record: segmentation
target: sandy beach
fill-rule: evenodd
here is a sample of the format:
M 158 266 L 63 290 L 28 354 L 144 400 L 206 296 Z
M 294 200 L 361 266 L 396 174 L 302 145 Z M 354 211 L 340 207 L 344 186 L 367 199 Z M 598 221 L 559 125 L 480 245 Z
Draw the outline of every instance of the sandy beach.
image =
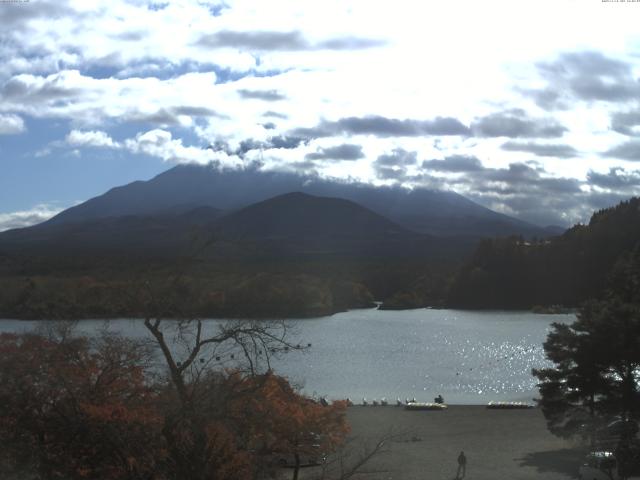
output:
M 569 442 L 556 438 L 547 431 L 543 414 L 539 409 L 519 410 L 489 410 L 484 406 L 471 406 L 455 405 L 444 411 L 408 411 L 396 406 L 372 407 L 353 406 L 348 409 L 348 418 L 352 426 L 352 436 L 357 438 L 356 443 L 374 443 L 376 439 L 390 433 L 396 435 L 387 445 L 386 452 L 375 457 L 366 470 L 376 472 L 355 478 L 398 480 L 451 480 L 455 478 L 457 467 L 457 456 L 463 449 L 468 459 L 466 479 L 481 480 L 507 479 L 512 480 L 536 479 L 561 480 L 577 478 L 578 468 L 585 451 Z

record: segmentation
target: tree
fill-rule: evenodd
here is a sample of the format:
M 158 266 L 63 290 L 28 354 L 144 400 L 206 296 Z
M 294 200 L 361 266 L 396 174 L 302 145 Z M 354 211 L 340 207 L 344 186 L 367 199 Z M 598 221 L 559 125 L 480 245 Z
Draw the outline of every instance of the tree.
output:
M 136 480 L 153 478 L 161 448 L 157 441 L 160 417 L 154 407 L 155 393 L 145 378 L 148 351 L 136 342 L 104 334 L 94 341 L 79 337 L 48 337 L 32 334 L 19 335 L 1 334 L 0 339 L 0 475 L 4 478 L 71 479 L 101 478 L 111 480 L 129 479 Z
M 306 348 L 288 341 L 286 322 L 237 320 L 207 324 L 189 307 L 198 303 L 192 302 L 179 276 L 157 289 L 148 286 L 144 292 L 146 317 L 144 323 L 160 350 L 168 372 L 168 391 L 174 400 L 168 404 L 162 431 L 172 463 L 181 478 L 202 480 L 210 478 L 249 478 L 272 454 L 287 453 L 299 457 L 306 447 L 304 438 L 314 433 L 322 438 L 321 453 L 329 453 L 342 441 L 348 431 L 344 417 L 344 405 L 339 403 L 326 407 L 317 404 L 294 391 L 285 379 L 275 376 L 270 369 L 270 357 L 289 351 Z M 229 471 L 229 477 L 225 476 L 231 460 L 243 466 Z M 219 450 L 224 444 L 227 451 Z M 177 317 L 182 320 L 166 320 Z
M 539 401 L 551 432 L 560 436 L 570 436 L 578 432 L 583 425 L 588 425 L 592 440 L 596 428 L 608 416 L 619 414 L 626 418 L 638 418 L 638 382 L 640 371 L 640 311 L 636 305 L 624 302 L 612 295 L 608 300 L 587 302 L 579 311 L 577 320 L 571 325 L 553 323 L 553 329 L 544 345 L 547 358 L 556 365 L 552 368 L 534 370 L 533 374 L 541 381 L 539 385 L 541 397 Z

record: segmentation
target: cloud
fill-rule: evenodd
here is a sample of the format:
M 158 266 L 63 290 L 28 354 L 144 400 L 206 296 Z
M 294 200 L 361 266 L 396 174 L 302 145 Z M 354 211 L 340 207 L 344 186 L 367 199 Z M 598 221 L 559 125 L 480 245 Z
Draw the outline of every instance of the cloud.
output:
M 17 115 L 9 114 L 4 115 L 0 113 L 0 135 L 6 135 L 17 134 L 25 132 L 26 128 L 23 119 Z
M 167 126 L 190 125 L 192 117 L 211 117 L 224 118 L 226 117 L 211 109 L 203 107 L 185 106 L 176 106 L 178 107 L 161 108 L 150 112 L 146 111 L 134 110 L 127 112 L 119 118 L 123 121 L 133 122 L 153 123 L 162 126 Z
M 143 122 L 166 126 L 191 126 L 193 118 L 201 117 L 222 119 L 227 117 L 210 107 L 216 94 L 216 76 L 215 72 L 187 73 L 164 80 L 156 78 L 95 78 L 81 73 L 77 70 L 66 70 L 45 76 L 22 74 L 11 77 L 0 88 L 0 110 L 8 110 L 40 118 L 65 118 L 90 126 L 99 125 L 108 119 L 121 123 L 130 122 Z
M 640 126 L 640 111 L 628 111 L 624 112 L 617 112 L 611 115 L 611 126 L 612 130 L 627 136 L 635 137 L 640 136 L 640 129 L 636 128 Z
M 106 132 L 96 130 L 88 131 L 72 130 L 65 138 L 66 144 L 76 147 L 87 148 L 86 147 L 116 149 L 123 149 L 135 154 L 143 154 L 162 159 L 167 162 L 178 163 L 190 163 L 207 164 L 213 162 L 235 167 L 239 166 L 242 153 L 254 148 L 259 148 L 258 144 L 246 141 L 240 145 L 236 151 L 231 151 L 226 143 L 219 142 L 205 149 L 195 146 L 184 146 L 182 139 L 174 138 L 171 132 L 163 129 L 154 129 L 144 132 L 137 133 L 135 137 L 126 139 L 121 142 L 114 141 Z M 55 144 L 51 146 L 59 147 L 61 145 Z
M 344 135 L 373 135 L 379 137 L 408 137 L 434 135 L 446 136 L 451 135 L 469 135 L 469 129 L 458 120 L 450 117 L 437 117 L 432 120 L 396 119 L 373 115 L 362 117 L 347 117 L 334 121 L 322 121 L 316 127 L 294 129 L 292 134 L 309 138 L 317 138 Z
M 569 158 L 578 156 L 579 152 L 569 145 L 563 144 L 544 144 L 533 142 L 526 142 L 508 141 L 501 145 L 502 150 L 511 151 L 519 151 L 532 153 L 538 156 L 546 157 Z
M 271 102 L 284 100 L 288 97 L 276 90 L 255 90 L 241 89 L 237 91 L 241 98 L 246 99 L 256 99 Z
M 382 46 L 386 43 L 382 40 L 349 36 L 345 37 L 335 37 L 313 44 L 299 31 L 250 31 L 222 30 L 214 33 L 202 35 L 194 44 L 207 48 L 229 48 L 258 51 L 298 51 L 321 50 L 358 50 Z
M 65 139 L 68 144 L 74 146 L 89 147 L 112 148 L 120 148 L 121 145 L 116 142 L 104 131 L 86 131 L 72 130 L 66 137 Z
M 640 141 L 637 140 L 633 140 L 619 145 L 603 153 L 604 157 L 605 156 L 617 158 L 632 161 L 640 161 Z
M 5 102 L 17 104 L 36 104 L 52 102 L 54 101 L 59 102 L 75 97 L 82 93 L 82 89 L 72 86 L 81 76 L 78 70 L 71 70 L 49 75 L 46 77 L 36 76 L 29 74 L 21 74 L 13 77 L 6 81 L 0 90 L 0 97 Z
M 306 155 L 305 160 L 347 160 L 354 161 L 365 157 L 361 145 L 351 144 L 342 144 L 336 146 L 321 148 L 317 151 Z
M 68 6 L 65 1 L 57 1 L 55 2 L 14 2 L 16 3 L 7 2 L 0 9 L 0 24 L 15 29 L 22 27 L 31 21 L 37 19 L 44 19 L 51 21 L 66 16 L 79 16 L 81 15 Z
M 466 172 L 476 172 L 481 171 L 483 167 L 479 159 L 473 156 L 455 155 L 445 157 L 445 160 L 426 160 L 422 162 L 422 168 L 428 170 L 443 172 L 459 173 Z
M 377 177 L 381 179 L 390 180 L 402 180 L 407 178 L 407 168 L 417 164 L 417 152 L 413 151 L 408 151 L 401 148 L 394 148 L 391 153 L 386 153 L 381 155 L 374 161 L 372 166 Z
M 575 52 L 563 53 L 553 62 L 542 62 L 537 65 L 539 73 L 548 84 L 544 88 L 538 89 L 526 90 L 525 93 L 533 97 L 535 102 L 541 107 L 549 110 L 556 109 L 567 109 L 574 101 L 585 101 L 624 102 L 637 98 L 640 93 L 640 86 L 634 76 L 631 64 L 607 56 L 600 52 L 594 51 Z
M 174 139 L 169 131 L 159 129 L 155 129 L 146 132 L 137 134 L 135 138 L 125 140 L 124 145 L 127 149 L 133 153 L 140 153 L 160 158 L 164 161 L 178 163 L 194 163 L 207 164 L 213 161 L 221 159 L 220 152 L 196 147 L 184 146 L 181 139 Z
M 318 49 L 339 50 L 358 50 L 386 46 L 386 41 L 380 39 L 349 37 L 341 37 L 324 41 L 318 44 Z
M 45 204 L 39 204 L 32 208 L 33 209 L 6 213 L 0 213 L 0 231 L 3 231 L 16 228 L 22 228 L 37 224 L 47 220 L 62 211 L 62 209 Z
M 523 110 L 519 109 L 514 109 L 506 111 L 494 113 L 477 119 L 471 124 L 471 129 L 476 136 L 481 137 L 536 138 L 551 138 L 560 137 L 567 131 L 567 128 L 559 124 L 555 120 L 549 119 L 532 119 L 528 118 Z
M 636 189 L 640 188 L 640 170 L 627 171 L 620 167 L 612 167 L 607 174 L 600 173 L 590 170 L 587 175 L 587 179 L 588 183 L 605 189 L 616 191 L 626 191 L 630 189 Z
M 305 138 L 300 137 L 296 136 L 284 136 L 278 135 L 270 138 L 269 141 L 271 148 L 282 149 L 294 149 L 296 148 L 305 142 Z
M 282 119 L 288 119 L 289 117 L 288 115 L 278 112 L 270 110 L 265 112 L 264 112 L 262 116 L 265 117 L 275 118 Z
M 442 187 L 451 189 L 491 209 L 542 225 L 558 224 L 567 225 L 579 219 L 588 217 L 591 208 L 585 200 L 587 192 L 583 191 L 584 182 L 573 178 L 553 176 L 536 162 L 521 163 L 515 162 L 504 168 L 484 167 L 476 157 L 455 155 L 441 160 L 430 160 L 422 163 L 421 170 L 427 173 L 437 173 Z M 434 183 L 432 174 L 429 183 Z M 416 175 L 416 179 L 418 184 L 420 175 Z

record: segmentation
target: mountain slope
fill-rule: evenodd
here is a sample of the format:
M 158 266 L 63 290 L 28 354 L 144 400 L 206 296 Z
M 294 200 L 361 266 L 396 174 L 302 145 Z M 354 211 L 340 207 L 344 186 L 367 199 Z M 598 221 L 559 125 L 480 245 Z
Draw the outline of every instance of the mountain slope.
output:
M 226 237 L 237 238 L 279 238 L 356 237 L 364 241 L 374 237 L 394 235 L 413 235 L 408 231 L 385 218 L 351 201 L 336 198 L 318 197 L 298 192 L 292 192 L 257 203 L 222 218 L 217 225 L 217 230 Z
M 75 253 L 106 253 L 155 255 L 178 254 L 192 243 L 192 237 L 205 226 L 213 224 L 221 215 L 220 211 L 211 207 L 198 207 L 179 214 L 168 212 L 162 215 L 130 215 L 90 218 L 81 221 L 67 222 L 45 222 L 39 225 L 0 233 L 0 251 L 19 253 L 39 253 L 51 256 Z
M 289 192 L 301 192 L 316 196 L 340 198 L 353 201 L 409 229 L 419 232 L 445 236 L 454 235 L 488 236 L 516 234 L 546 236 L 545 230 L 534 225 L 491 211 L 455 193 L 418 188 L 410 190 L 399 187 L 377 187 L 365 184 L 334 181 L 282 172 L 262 171 L 252 168 L 241 170 L 219 170 L 211 166 L 179 165 L 147 181 L 140 181 L 114 188 L 102 195 L 66 210 L 47 222 L 51 225 L 113 216 L 162 214 L 168 210 L 175 212 L 184 211 L 199 206 L 211 206 L 228 212 Z
M 588 225 L 576 225 L 560 236 L 544 242 L 534 244 L 516 239 L 484 240 L 479 245 L 471 261 L 461 269 L 450 291 L 449 302 L 452 306 L 470 308 L 530 308 L 537 305 L 546 306 L 555 305 L 576 306 L 587 299 L 601 296 L 616 268 L 625 268 L 629 265 L 628 257 L 640 249 L 640 198 L 633 198 L 616 206 L 594 213 Z

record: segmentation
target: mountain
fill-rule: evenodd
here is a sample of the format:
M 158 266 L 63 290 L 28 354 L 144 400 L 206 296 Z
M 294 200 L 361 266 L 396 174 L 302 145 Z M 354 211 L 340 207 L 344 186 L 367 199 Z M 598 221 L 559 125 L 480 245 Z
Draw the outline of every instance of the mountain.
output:
M 134 293 L 142 287 L 168 289 L 159 296 L 178 294 L 199 316 L 238 317 L 254 316 L 283 317 L 330 314 L 347 308 L 371 306 L 373 298 L 385 299 L 407 288 L 429 285 L 420 295 L 411 294 L 411 304 L 401 296 L 395 296 L 394 306 L 422 306 L 440 301 L 447 276 L 471 250 L 477 241 L 471 237 L 440 237 L 414 232 L 350 200 L 293 192 L 274 197 L 228 213 L 206 206 L 188 209 L 172 208 L 160 212 L 49 222 L 0 234 L 0 309 L 0 317 L 21 318 L 61 317 L 72 318 L 139 316 L 145 312 Z
M 221 170 L 211 166 L 179 165 L 147 181 L 139 181 L 112 189 L 103 194 L 62 212 L 45 223 L 53 225 L 108 217 L 162 215 L 169 211 L 173 213 L 185 212 L 201 206 L 208 206 L 229 212 L 285 193 L 300 192 L 315 196 L 341 198 L 355 202 L 410 230 L 442 236 L 467 235 L 478 237 L 517 234 L 544 237 L 548 236 L 548 232 L 539 227 L 487 209 L 453 192 L 416 188 L 411 190 L 400 187 L 378 187 L 366 184 L 323 179 L 283 172 L 265 171 L 254 168 L 231 170 Z
M 152 255 L 174 255 L 189 247 L 195 235 L 208 225 L 212 225 L 221 215 L 221 211 L 212 207 L 202 206 L 177 213 L 168 210 L 161 214 L 138 215 L 130 214 L 119 216 L 88 218 L 82 221 L 64 222 L 47 222 L 27 228 L 16 229 L 0 233 L 0 251 L 19 253 L 46 253 L 50 255 L 64 255 L 76 253 L 118 253 Z
M 574 307 L 588 299 L 602 296 L 619 269 L 627 269 L 636 264 L 631 259 L 640 256 L 640 198 L 633 198 L 614 207 L 595 212 L 587 225 L 576 225 L 560 236 L 541 242 L 529 242 L 514 238 L 508 239 L 482 240 L 470 261 L 461 269 L 451 287 L 448 301 L 451 306 L 469 308 L 524 308 L 559 305 Z M 640 278 L 640 271 L 631 272 L 631 277 Z
M 386 236 L 412 235 L 408 230 L 373 212 L 353 202 L 338 198 L 318 197 L 299 192 L 292 192 L 257 203 L 226 216 L 216 226 L 217 231 L 225 237 L 263 239 L 336 237 L 355 237 L 365 240 L 375 237 Z
M 143 257 L 174 257 L 198 251 L 199 255 L 218 259 L 251 261 L 301 258 L 319 260 L 331 257 L 368 258 L 405 258 L 430 259 L 437 258 L 454 259 L 469 253 L 475 242 L 469 237 L 444 238 L 413 232 L 362 206 L 345 199 L 314 196 L 299 192 L 291 192 L 224 214 L 214 207 L 202 206 L 179 213 L 179 208 L 167 209 L 162 213 L 156 213 L 89 218 L 84 220 L 46 222 L 33 227 L 13 230 L 0 234 L 0 251 L 51 256 L 82 254 L 114 254 Z
M 257 203 L 223 217 L 214 226 L 210 237 L 217 241 L 216 246 L 217 251 L 226 251 L 226 255 L 257 258 L 300 258 L 317 260 L 338 257 L 352 259 L 372 258 L 396 259 L 405 258 L 423 259 L 444 258 L 457 258 L 468 253 L 474 242 L 465 237 L 453 239 L 415 233 L 358 204 L 344 199 L 314 196 L 299 192 L 292 192 Z M 224 249 L 230 243 L 234 246 L 232 250 Z

